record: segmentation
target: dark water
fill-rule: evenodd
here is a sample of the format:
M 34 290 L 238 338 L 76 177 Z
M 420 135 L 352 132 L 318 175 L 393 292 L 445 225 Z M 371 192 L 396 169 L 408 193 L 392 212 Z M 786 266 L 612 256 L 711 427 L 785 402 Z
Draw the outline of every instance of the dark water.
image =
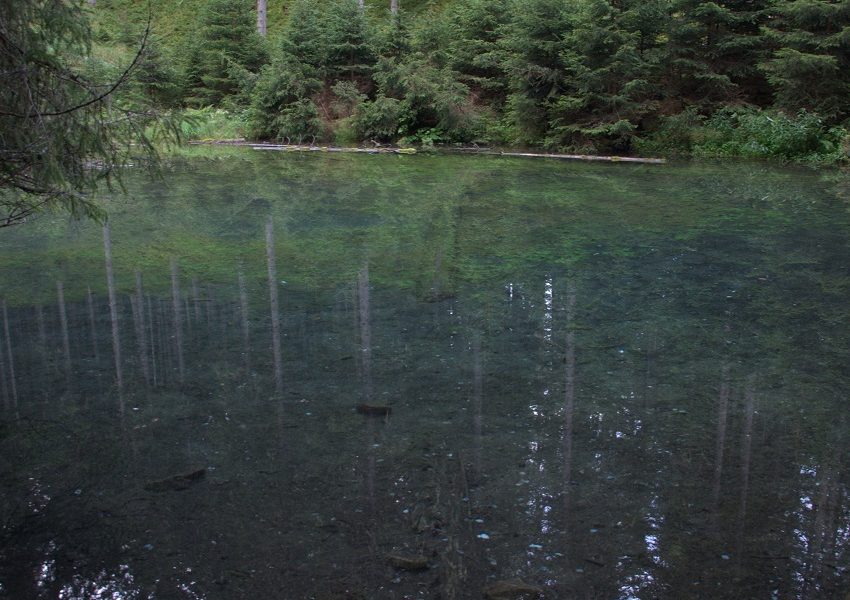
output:
M 850 592 L 850 499 L 848 495 L 848 356 L 850 349 L 850 185 L 838 175 L 756 165 L 662 166 L 600 165 L 463 157 L 301 156 L 237 152 L 176 166 L 165 182 L 131 179 L 132 200 L 114 201 L 110 229 L 55 217 L 0 232 L 2 417 L 0 421 L 0 598 L 218 599 L 477 598 L 495 581 L 515 578 L 544 589 L 547 598 L 840 598 Z M 427 571 L 398 570 L 387 562 L 392 555 L 427 558 Z M 358 414 L 358 404 L 391 408 L 387 417 Z

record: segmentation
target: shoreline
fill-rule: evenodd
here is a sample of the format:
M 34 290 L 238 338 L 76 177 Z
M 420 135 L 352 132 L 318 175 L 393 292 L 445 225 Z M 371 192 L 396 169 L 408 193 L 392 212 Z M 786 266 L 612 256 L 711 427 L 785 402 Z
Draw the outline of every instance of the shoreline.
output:
M 407 155 L 418 154 L 420 151 L 412 147 L 397 147 L 393 146 L 369 148 L 337 146 L 329 146 L 310 144 L 278 144 L 262 142 L 252 142 L 242 139 L 223 140 L 199 140 L 189 141 L 187 145 L 206 146 L 228 146 L 249 147 L 254 150 L 261 151 L 350 153 L 371 154 L 392 154 Z M 444 148 L 432 148 L 436 153 L 457 154 L 466 154 L 531 158 L 546 158 L 560 160 L 570 160 L 600 162 L 621 162 L 647 164 L 667 164 L 667 158 L 645 158 L 639 157 L 526 152 L 512 151 L 502 151 L 485 148 L 472 147 Z

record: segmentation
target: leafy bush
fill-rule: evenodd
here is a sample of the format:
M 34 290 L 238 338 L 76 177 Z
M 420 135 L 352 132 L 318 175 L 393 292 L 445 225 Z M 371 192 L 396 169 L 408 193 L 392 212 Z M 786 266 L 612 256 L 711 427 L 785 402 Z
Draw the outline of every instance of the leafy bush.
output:
M 451 139 L 447 132 L 439 128 L 428 128 L 419 130 L 412 134 L 404 137 L 399 140 L 399 145 L 406 146 L 419 146 L 432 147 L 436 144 L 445 143 Z
M 248 120 L 248 135 L 255 139 L 281 139 L 287 136 L 291 136 L 291 132 L 280 131 L 283 121 L 287 121 L 286 129 L 291 131 L 293 123 L 288 119 L 299 109 L 291 110 L 292 105 L 300 102 L 307 101 L 321 89 L 321 81 L 316 78 L 313 69 L 308 65 L 292 61 L 277 60 L 263 68 L 253 90 L 251 105 Z M 288 111 L 288 116 L 282 119 L 283 114 Z
M 286 139 L 296 143 L 307 142 L 309 137 L 311 142 L 322 136 L 322 124 L 319 118 L 317 108 L 314 102 L 308 99 L 300 99 L 284 108 L 274 121 L 278 139 Z
M 677 156 L 688 156 L 692 154 L 695 141 L 702 129 L 705 118 L 693 108 L 689 108 L 680 113 L 661 117 L 651 134 L 635 138 L 634 143 L 635 149 L 641 154 L 659 154 Z
M 372 102 L 365 102 L 359 105 L 353 119 L 353 127 L 358 137 L 362 140 L 388 141 L 397 137 L 401 112 L 401 103 L 398 99 L 379 96 Z
M 846 152 L 842 150 L 842 144 L 848 132 L 840 127 L 827 128 L 818 115 L 802 110 L 793 116 L 780 112 L 745 109 L 723 109 L 707 120 L 694 146 L 694 154 L 698 156 L 721 156 L 770 157 L 788 160 L 802 160 L 818 162 L 834 162 L 847 159 Z
M 235 139 L 241 138 L 245 135 L 246 125 L 244 113 L 232 112 L 221 109 L 205 108 L 203 109 L 188 109 L 183 112 L 183 118 L 181 122 L 181 134 L 186 140 Z
M 339 117 L 348 117 L 356 110 L 359 105 L 367 99 L 367 96 L 361 92 L 355 83 L 350 81 L 339 81 L 330 88 L 336 98 L 332 103 L 332 108 L 335 114 Z

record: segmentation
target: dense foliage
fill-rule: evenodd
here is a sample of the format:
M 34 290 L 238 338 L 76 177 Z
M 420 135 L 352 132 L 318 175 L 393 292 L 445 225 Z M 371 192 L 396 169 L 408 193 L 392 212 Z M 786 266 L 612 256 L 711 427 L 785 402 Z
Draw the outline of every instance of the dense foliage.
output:
M 165 105 L 226 110 L 242 134 L 252 138 L 298 142 L 375 143 L 466 143 L 540 146 L 548 149 L 591 152 L 769 156 L 830 162 L 847 160 L 850 101 L 850 0 L 455 0 L 402 2 L 400 12 L 391 15 L 388 2 L 348 0 L 270 0 L 268 38 L 256 34 L 255 1 L 187 0 L 181 3 L 155 3 L 155 47 L 139 70 L 148 96 Z M 142 15 L 141 0 L 98 0 L 94 13 L 98 38 L 107 47 L 120 47 Z
M 169 129 L 171 121 L 154 111 L 144 102 L 146 85 L 151 97 L 156 98 L 155 82 L 147 82 L 152 54 L 146 53 L 148 34 L 136 37 L 136 54 L 121 58 L 124 66 L 119 67 L 99 59 L 91 51 L 91 29 L 82 1 L 0 0 L 0 227 L 21 223 L 36 212 L 49 208 L 61 208 L 75 215 L 101 216 L 102 212 L 88 194 L 102 184 L 120 183 L 120 168 L 131 163 L 156 161 L 156 150 L 151 138 L 158 130 Z M 135 68 L 138 77 L 133 87 L 129 81 Z

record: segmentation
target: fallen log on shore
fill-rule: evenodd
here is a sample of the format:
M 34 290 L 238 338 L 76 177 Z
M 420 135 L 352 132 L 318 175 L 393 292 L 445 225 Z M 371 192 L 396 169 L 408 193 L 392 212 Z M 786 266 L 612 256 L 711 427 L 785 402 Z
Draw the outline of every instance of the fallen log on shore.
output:
M 406 147 L 378 147 L 370 148 L 325 146 L 298 144 L 279 144 L 250 142 L 243 140 L 222 140 L 214 141 L 189 142 L 193 145 L 215 145 L 244 146 L 260 151 L 311 152 L 346 153 L 377 154 L 417 154 L 417 149 Z M 651 158 L 593 155 L 521 152 L 503 151 L 470 147 L 461 148 L 436 148 L 435 151 L 443 153 L 456 153 L 511 157 L 540 158 L 605 162 L 621 162 L 651 164 L 663 164 L 667 162 L 665 158 Z
M 601 161 L 610 162 L 624 162 L 654 164 L 663 164 L 667 162 L 666 159 L 660 158 L 625 157 L 615 156 L 589 155 L 560 154 L 542 153 L 504 152 L 492 152 L 492 154 L 515 157 L 550 158 L 554 159 L 567 160 Z M 491 154 L 489 151 L 484 154 Z

